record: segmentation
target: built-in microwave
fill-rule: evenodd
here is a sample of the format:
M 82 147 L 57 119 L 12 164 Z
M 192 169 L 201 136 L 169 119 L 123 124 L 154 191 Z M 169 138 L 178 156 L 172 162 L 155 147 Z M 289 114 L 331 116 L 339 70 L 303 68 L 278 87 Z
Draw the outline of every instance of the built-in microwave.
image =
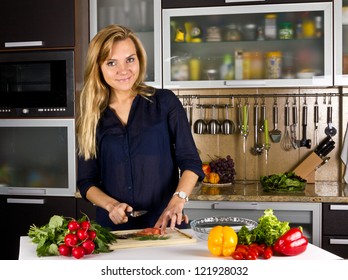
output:
M 34 119 L 27 118 L 23 119 L 0 119 L 0 194 L 9 195 L 61 196 L 74 196 L 76 191 L 76 169 L 75 136 L 75 120 L 67 118 L 63 119 L 56 118 L 50 119 Z
M 43 51 L 4 52 L 0 53 L 0 118 L 21 117 L 74 117 L 75 112 L 74 107 L 75 92 L 74 87 L 74 54 L 73 50 L 57 50 L 53 51 L 47 50 Z

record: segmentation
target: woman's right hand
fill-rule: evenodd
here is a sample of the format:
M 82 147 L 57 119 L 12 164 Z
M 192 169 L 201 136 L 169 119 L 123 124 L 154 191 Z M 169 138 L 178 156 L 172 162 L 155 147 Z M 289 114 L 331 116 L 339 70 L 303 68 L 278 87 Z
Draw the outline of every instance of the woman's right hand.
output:
M 133 210 L 132 207 L 125 203 L 116 203 L 118 204 L 114 204 L 110 207 L 108 207 L 109 215 L 109 217 L 114 224 L 122 224 L 128 222 L 128 218 L 126 212 L 132 211 Z

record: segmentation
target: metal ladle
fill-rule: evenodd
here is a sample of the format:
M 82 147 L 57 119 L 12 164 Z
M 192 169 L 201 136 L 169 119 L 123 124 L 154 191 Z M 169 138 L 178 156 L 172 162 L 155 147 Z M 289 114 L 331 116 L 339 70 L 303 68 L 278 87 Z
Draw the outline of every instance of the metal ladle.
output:
M 235 131 L 235 126 L 234 122 L 229 119 L 229 114 L 228 109 L 229 107 L 226 103 L 225 108 L 225 118 L 222 123 L 221 125 L 221 129 L 222 133 L 226 135 L 233 134 Z
M 214 104 L 212 107 L 212 118 L 208 123 L 208 133 L 213 134 L 218 134 L 220 131 L 220 123 L 217 118 L 216 113 L 216 107 Z
M 200 118 L 195 121 L 194 126 L 194 133 L 199 134 L 205 134 L 207 130 L 207 125 L 204 119 L 204 115 L 203 112 L 204 108 L 202 104 L 198 105 L 200 109 Z

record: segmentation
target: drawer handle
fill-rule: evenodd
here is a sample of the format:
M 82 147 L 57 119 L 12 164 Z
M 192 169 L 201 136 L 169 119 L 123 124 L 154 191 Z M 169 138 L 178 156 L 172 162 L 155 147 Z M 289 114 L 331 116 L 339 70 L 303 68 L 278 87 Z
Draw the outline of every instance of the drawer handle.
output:
M 337 245 L 348 245 L 348 239 L 330 239 L 329 242 L 330 244 Z
M 222 210 L 227 209 L 225 210 L 234 209 L 232 210 L 241 209 L 245 210 L 259 209 L 259 204 L 255 202 L 254 203 L 239 205 L 237 205 L 233 203 L 226 205 L 228 204 L 213 203 L 212 206 L 213 209 L 218 209 Z
M 5 42 L 5 46 L 6 48 L 19 47 L 28 47 L 43 46 L 43 41 L 25 41 L 21 42 Z
M 245 2 L 249 2 L 253 1 L 254 2 L 258 2 L 267 1 L 265 0 L 225 0 L 225 3 L 232 3 Z
M 41 205 L 45 204 L 45 200 L 43 199 L 27 199 L 11 198 L 7 198 L 7 203 L 10 204 L 41 204 Z
M 243 86 L 247 85 L 252 86 L 262 86 L 266 85 L 266 82 L 264 81 L 258 81 L 246 80 L 245 82 L 238 80 L 240 81 L 232 80 L 234 81 L 227 80 L 225 82 L 224 80 L 224 85 L 227 86 Z
M 348 205 L 330 205 L 330 210 L 340 210 L 347 211 L 348 209 Z

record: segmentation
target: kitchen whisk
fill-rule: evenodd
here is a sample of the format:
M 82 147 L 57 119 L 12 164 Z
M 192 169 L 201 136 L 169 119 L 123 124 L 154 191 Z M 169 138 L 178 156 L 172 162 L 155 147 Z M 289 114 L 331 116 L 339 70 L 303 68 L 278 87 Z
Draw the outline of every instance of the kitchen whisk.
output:
M 290 114 L 289 107 L 289 102 L 287 101 L 285 105 L 284 112 L 284 113 L 285 133 L 282 139 L 281 144 L 282 149 L 284 149 L 285 151 L 289 151 L 293 148 L 289 130 L 289 120 Z

